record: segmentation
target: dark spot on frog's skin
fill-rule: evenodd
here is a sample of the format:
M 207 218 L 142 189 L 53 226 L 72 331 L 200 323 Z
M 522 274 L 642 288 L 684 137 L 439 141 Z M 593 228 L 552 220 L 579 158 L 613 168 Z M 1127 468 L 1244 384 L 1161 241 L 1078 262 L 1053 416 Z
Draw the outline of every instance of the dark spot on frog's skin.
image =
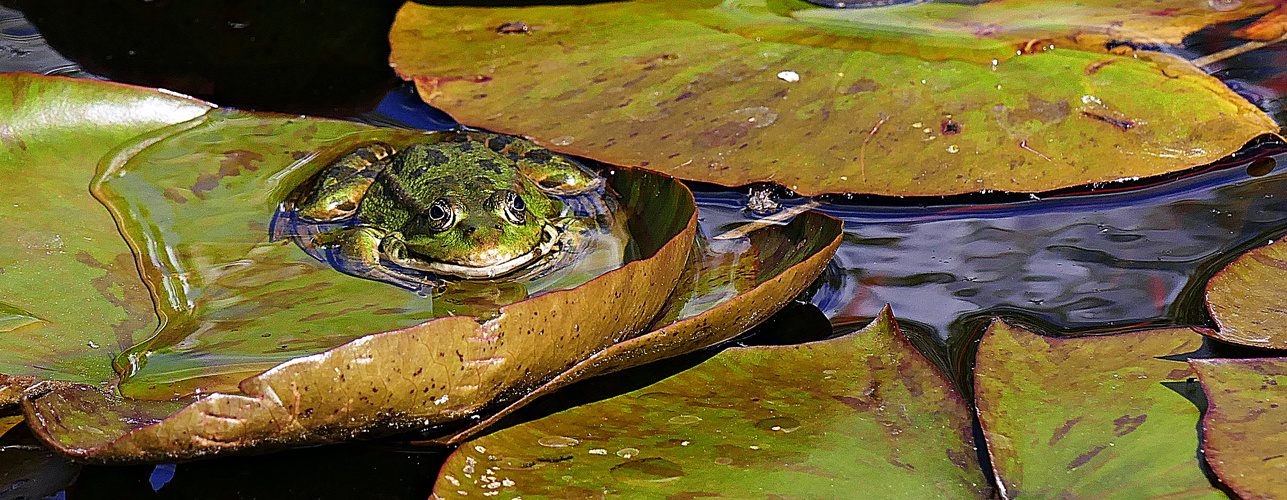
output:
M 499 164 L 493 161 L 489 160 L 481 160 L 477 162 L 477 166 L 482 169 L 495 174 L 502 174 L 502 169 Z
M 507 136 L 497 136 L 486 142 L 489 148 L 496 152 L 501 152 L 513 142 L 514 138 Z
M 528 152 L 523 156 L 529 159 L 537 161 L 547 162 L 553 160 L 553 156 L 550 151 L 542 149 L 536 149 Z
M 425 151 L 423 162 L 409 175 L 420 177 L 427 176 L 432 169 L 446 165 L 451 159 L 441 151 L 432 150 Z

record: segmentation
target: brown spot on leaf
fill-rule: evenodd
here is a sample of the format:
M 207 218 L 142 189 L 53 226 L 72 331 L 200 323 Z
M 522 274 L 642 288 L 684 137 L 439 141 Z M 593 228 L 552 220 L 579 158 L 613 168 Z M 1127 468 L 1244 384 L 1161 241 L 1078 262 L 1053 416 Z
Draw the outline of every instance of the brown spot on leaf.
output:
M 244 168 L 249 171 L 257 171 L 259 167 L 253 164 L 253 162 L 261 162 L 265 159 L 262 154 L 256 152 L 245 150 L 232 150 L 223 153 L 224 158 L 220 162 L 220 177 L 235 176 L 240 174 L 240 169 Z
M 879 83 L 871 79 L 864 78 L 852 84 L 841 92 L 842 94 L 849 95 L 879 90 L 881 87 Z
M 163 196 L 173 202 L 181 204 L 185 203 L 189 200 L 182 195 L 182 189 L 172 186 L 163 190 Z
M 712 129 L 707 130 L 699 134 L 693 141 L 694 145 L 704 148 L 726 147 L 737 145 L 739 139 L 747 134 L 752 127 L 750 123 L 742 121 L 740 122 L 728 122 Z
M 1079 415 L 1078 417 L 1067 421 L 1062 425 L 1056 429 L 1048 443 L 1048 445 L 1053 446 L 1065 437 L 1072 428 L 1085 417 Z
M 1085 70 L 1085 74 L 1092 75 L 1098 72 L 1102 68 L 1114 62 L 1114 60 L 1108 60 L 1106 61 L 1099 61 L 1092 63 L 1087 66 Z
M 1120 437 L 1132 432 L 1145 422 L 1147 415 L 1142 413 L 1141 415 L 1134 417 L 1128 415 L 1124 415 L 1114 420 L 1116 428 L 1114 431 L 1114 435 Z
M 1107 446 L 1100 445 L 1087 452 L 1080 455 L 1070 462 L 1066 468 L 1068 470 L 1072 470 L 1085 464 L 1095 457 L 1099 453 L 1104 450 Z

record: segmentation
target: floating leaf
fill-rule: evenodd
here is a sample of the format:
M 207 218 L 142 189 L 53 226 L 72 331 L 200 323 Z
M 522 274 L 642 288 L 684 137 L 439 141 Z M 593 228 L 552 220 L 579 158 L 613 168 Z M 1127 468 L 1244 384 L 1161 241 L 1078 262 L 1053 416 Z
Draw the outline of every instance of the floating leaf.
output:
M 1283 433 L 1287 425 L 1287 358 L 1225 359 L 1191 360 L 1190 363 L 1199 376 L 1210 405 L 1203 419 L 1205 434 L 1204 448 L 1207 461 L 1221 480 L 1243 499 L 1278 498 L 1287 488 L 1287 433 Z
M 1196 458 L 1198 408 L 1163 383 L 1184 380 L 1194 374 L 1184 362 L 1162 358 L 1194 351 L 1202 346 L 1202 337 L 1190 329 L 1157 330 L 1098 337 L 1062 338 L 1044 337 L 996 320 L 986 332 L 980 346 L 974 373 L 977 410 L 997 477 L 1007 498 L 1228 498 L 1207 481 Z
M 795 346 L 730 348 L 692 369 L 642 389 L 508 428 L 462 445 L 448 460 L 434 489 L 441 498 L 472 497 L 498 491 L 503 498 L 586 498 L 623 493 L 653 497 L 852 497 L 856 491 L 869 498 L 987 498 L 985 482 L 974 456 L 968 408 L 937 371 L 902 338 L 888 310 L 862 331 L 838 339 Z
M 1218 326 L 1217 330 L 1203 332 L 1210 336 L 1228 342 L 1264 348 L 1287 349 L 1287 294 L 1282 293 L 1282 284 L 1287 274 L 1287 246 L 1280 241 L 1243 254 L 1215 275 L 1207 285 L 1206 298 L 1209 312 Z
M 633 237 L 619 252 L 639 257 L 597 277 L 578 272 L 548 289 L 522 291 L 516 303 L 490 303 L 478 317 L 460 314 L 477 303 L 431 299 L 387 284 L 349 276 L 327 268 L 289 241 L 273 241 L 273 213 L 292 190 L 329 161 L 360 143 L 383 139 L 395 144 L 439 140 L 446 135 L 372 128 L 345 122 L 202 108 L 200 113 L 125 134 L 96 152 L 101 161 L 74 149 L 77 136 L 57 142 L 59 131 L 45 131 L 48 142 L 74 147 L 64 158 L 50 158 L 43 167 L 60 175 L 59 194 L 75 199 L 100 220 L 79 221 L 79 211 L 23 215 L 14 221 L 45 221 L 40 230 L 94 223 L 106 225 L 98 245 L 120 251 L 121 273 L 135 280 L 108 291 L 133 290 L 132 302 L 94 296 L 87 307 L 48 311 L 32 305 L 28 297 L 60 293 L 62 276 L 32 272 L 27 289 L 6 289 L 4 314 L 25 323 L 0 338 L 0 366 L 14 367 L 0 376 L 0 403 L 20 401 L 33 432 L 64 455 L 101 462 L 181 460 L 259 446 L 316 443 L 447 422 L 513 401 L 600 350 L 649 331 L 682 276 L 695 240 L 696 216 L 691 193 L 674 179 L 636 170 L 617 169 L 607 181 L 620 197 L 620 217 Z M 840 222 L 815 213 L 783 228 L 763 231 L 805 240 L 765 237 L 764 258 L 747 299 L 765 312 L 779 308 L 818 274 L 839 241 Z M 24 356 L 35 348 L 11 344 L 30 332 L 48 331 L 67 317 L 81 318 L 85 332 L 70 332 L 57 341 L 95 346 L 106 324 L 95 322 L 97 302 L 134 304 L 128 319 L 146 327 L 100 355 L 69 360 L 45 346 L 44 357 Z M 759 320 L 722 316 L 736 326 L 713 325 L 706 334 L 722 338 Z M 98 105 L 73 99 L 34 101 L 61 111 Z M 47 268 L 56 270 L 74 259 L 49 246 L 25 246 L 58 255 Z M 30 198 L 44 199 L 49 191 L 28 188 L 12 197 L 21 206 Z M 107 94 L 122 87 L 94 82 L 73 83 Z M 61 80 L 35 79 L 46 93 L 57 95 Z M 86 374 L 76 379 L 51 368 L 65 364 Z M 11 161 L 0 168 L 17 172 L 26 165 Z
M 11 237 L 0 249 L 0 324 L 6 331 L 0 334 L 0 374 L 87 383 L 104 383 L 116 376 L 107 360 L 117 353 L 149 337 L 158 325 L 150 296 L 139 280 L 134 258 L 104 207 L 86 191 L 100 161 L 133 137 L 198 117 L 211 108 L 207 103 L 151 90 L 92 81 L 5 73 L 0 76 L 0 102 L 10 103 L 0 110 L 0 175 L 10 181 L 0 184 L 0 198 L 5 200 L 0 232 Z M 14 394 L 0 379 L 0 405 L 14 402 Z
M 812 8 L 801 2 L 688 0 L 684 1 L 637 0 L 586 5 L 509 8 L 433 7 L 408 2 L 399 14 L 391 35 L 394 68 L 406 79 L 415 81 L 423 98 L 468 125 L 530 135 L 550 148 L 621 165 L 645 167 L 686 178 L 731 185 L 770 180 L 802 193 L 861 192 L 894 195 L 937 195 L 985 190 L 1038 191 L 1181 170 L 1220 159 L 1259 135 L 1278 131 L 1271 118 L 1180 57 L 1153 52 L 1088 50 L 1072 41 L 1080 36 L 1119 35 L 1119 2 L 1080 2 L 1074 7 L 1042 2 L 997 0 L 978 7 L 932 3 L 881 10 L 834 11 Z M 1144 13 L 1194 10 L 1193 1 L 1142 2 L 1129 24 L 1147 39 L 1152 20 L 1163 40 L 1200 27 L 1177 16 Z M 1241 10 L 1194 17 L 1214 21 L 1248 15 L 1272 8 L 1264 1 Z M 517 21 L 529 30 L 513 35 L 497 28 Z M 1002 28 L 968 17 L 975 9 Z M 1000 29 L 1035 18 L 1032 28 Z

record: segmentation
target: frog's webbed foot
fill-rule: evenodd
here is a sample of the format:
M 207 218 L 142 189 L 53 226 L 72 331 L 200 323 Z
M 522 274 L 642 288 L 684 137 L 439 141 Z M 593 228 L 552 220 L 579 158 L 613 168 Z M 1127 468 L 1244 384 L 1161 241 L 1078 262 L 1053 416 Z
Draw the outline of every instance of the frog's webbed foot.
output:
M 563 196 L 574 196 L 600 188 L 604 182 L 603 178 L 571 159 L 538 145 L 531 141 L 520 137 L 473 131 L 462 131 L 460 138 L 484 143 L 492 150 L 512 160 L 523 175 L 533 180 L 547 193 Z
M 377 176 L 388 164 L 388 158 L 396 152 L 392 146 L 378 141 L 359 148 L 335 161 L 320 174 L 316 183 L 302 202 L 297 204 L 296 213 L 306 220 L 325 222 L 344 219 L 351 216 L 357 211 L 360 201 Z
M 395 232 L 388 232 L 371 226 L 349 226 L 320 233 L 311 242 L 311 246 L 335 246 L 338 251 L 334 256 L 328 255 L 328 263 L 338 270 L 347 274 L 393 283 L 411 289 L 418 289 L 427 284 L 426 280 L 385 266 L 382 261 L 382 257 L 389 248 L 400 252 L 404 247 L 400 235 Z

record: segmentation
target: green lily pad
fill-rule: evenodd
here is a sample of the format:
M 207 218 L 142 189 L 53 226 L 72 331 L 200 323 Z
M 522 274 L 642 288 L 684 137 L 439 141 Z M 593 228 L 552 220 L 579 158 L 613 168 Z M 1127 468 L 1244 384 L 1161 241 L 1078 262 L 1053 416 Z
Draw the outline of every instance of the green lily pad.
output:
M 10 403 L 19 400 L 32 431 L 63 455 L 94 462 L 173 461 L 259 447 L 326 442 L 448 422 L 513 402 L 589 356 L 665 324 L 652 325 L 671 301 L 695 242 L 696 212 L 691 193 L 674 179 L 636 170 L 618 169 L 607 178 L 622 207 L 616 215 L 632 238 L 614 251 L 636 257 L 599 276 L 582 268 L 541 282 L 465 283 L 444 283 L 442 293 L 420 294 L 332 270 L 289 241 L 276 239 L 274 212 L 300 183 L 356 144 L 378 140 L 396 144 L 438 140 L 449 135 L 373 128 L 345 122 L 211 109 L 203 105 L 201 112 L 100 142 L 92 167 L 79 150 L 47 161 L 42 166 L 63 176 L 59 194 L 75 200 L 101 220 L 82 222 L 75 211 L 21 213 L 15 234 L 32 224 L 44 231 L 94 222 L 104 224 L 102 246 L 115 250 L 133 281 L 118 288 L 133 291 L 132 302 L 94 297 L 99 302 L 134 304 L 130 320 L 147 327 L 103 354 L 67 360 L 61 351 L 43 346 L 43 357 L 13 342 L 77 319 L 86 332 L 67 332 L 53 340 L 94 350 L 97 336 L 112 328 L 94 316 L 96 305 L 49 310 L 29 297 L 58 294 L 64 285 L 61 275 L 32 270 L 27 289 L 5 289 L 3 314 L 12 329 L 0 338 L 0 374 L 0 397 Z M 837 220 L 813 213 L 788 226 L 763 231 L 764 258 L 750 287 L 734 288 L 767 312 L 779 308 L 817 275 L 834 250 L 842 230 Z M 64 81 L 110 94 L 118 85 L 36 78 L 43 92 L 57 95 Z M 35 244 L 11 252 L 38 249 L 55 256 L 45 268 L 57 270 L 75 258 Z M 60 111 L 98 104 L 71 98 L 56 102 L 35 101 Z M 63 363 L 87 374 L 78 379 L 49 368 Z M 49 143 L 76 145 L 56 131 L 45 131 Z M 27 188 L 11 198 L 21 204 L 41 190 Z M 730 329 L 721 323 L 705 334 L 726 339 Z M 737 329 L 759 322 L 723 317 Z M 0 259 L 18 261 L 26 254 L 0 253 Z M 10 162 L 0 167 L 17 172 L 26 165 Z
M 1211 316 L 1218 326 L 1217 330 L 1203 331 L 1208 335 L 1227 342 L 1271 349 L 1287 349 L 1287 294 L 1283 293 L 1282 283 L 1287 274 L 1287 246 L 1281 241 L 1244 253 L 1215 275 L 1208 284 L 1206 290 L 1206 301 Z
M 158 324 L 148 291 L 140 282 L 134 258 L 108 212 L 87 190 L 101 160 L 114 154 L 116 148 L 137 136 L 204 115 L 212 106 L 193 99 L 136 87 L 65 78 L 40 77 L 28 74 L 1 74 L 0 102 L 10 103 L 0 113 L 0 174 L 10 181 L 0 184 L 0 196 L 5 202 L 0 232 L 14 237 L 0 248 L 0 374 L 83 383 L 105 383 L 115 376 L 107 359 L 150 336 Z M 0 407 L 15 400 L 0 380 Z
M 640 166 L 685 178 L 730 185 L 770 180 L 807 195 L 830 192 L 859 192 L 892 195 L 938 195 L 989 190 L 1030 192 L 1171 172 L 1209 163 L 1236 150 L 1253 138 L 1279 130 L 1268 116 L 1187 61 L 1157 52 L 1112 53 L 1065 42 L 1092 33 L 1119 35 L 1118 23 L 1096 24 L 1124 11 L 1114 2 L 1058 4 L 1000 0 L 976 7 L 932 3 L 879 10 L 831 11 L 792 1 L 637 0 L 586 5 L 510 8 L 432 7 L 408 2 L 399 13 L 391 35 L 393 66 L 403 78 L 415 81 L 425 101 L 447 111 L 463 123 L 511 133 L 525 133 L 551 149 L 627 166 Z M 1133 16 L 1160 22 L 1163 39 L 1201 27 L 1171 16 Z M 1194 2 L 1140 2 L 1137 11 L 1193 10 Z M 1270 9 L 1258 1 L 1246 10 L 1196 17 L 1213 21 Z M 978 19 L 1004 20 L 996 33 L 971 19 L 972 9 L 981 9 Z M 1041 20 L 1031 29 L 1002 29 L 1035 16 Z M 528 31 L 515 34 L 497 27 L 520 22 Z M 1148 36 L 1148 22 L 1129 23 Z
M 1182 361 L 1162 359 L 1196 350 L 1202 345 L 1202 336 L 1190 329 L 1155 330 L 1097 337 L 1047 338 L 997 320 L 990 326 L 980 345 L 974 373 L 977 410 L 997 477 L 1006 498 L 1228 498 L 1205 478 L 1197 458 L 1199 409 L 1163 383 L 1191 378 L 1194 372 Z
M 643 389 L 505 429 L 462 445 L 448 460 L 435 485 L 435 495 L 442 498 L 473 497 L 488 494 L 501 498 L 577 498 L 619 494 L 663 498 L 731 497 L 850 498 L 858 492 L 868 498 L 988 498 L 988 487 L 975 460 L 968 407 L 941 375 L 902 338 L 888 310 L 862 331 L 837 339 L 795 346 L 731 348 L 695 367 Z
M 1202 421 L 1205 434 L 1204 448 L 1207 461 L 1216 475 L 1243 499 L 1274 498 L 1287 490 L 1287 457 L 1283 453 L 1287 446 L 1287 396 L 1287 358 L 1225 359 L 1191 360 L 1190 364 L 1198 374 L 1210 405 Z

